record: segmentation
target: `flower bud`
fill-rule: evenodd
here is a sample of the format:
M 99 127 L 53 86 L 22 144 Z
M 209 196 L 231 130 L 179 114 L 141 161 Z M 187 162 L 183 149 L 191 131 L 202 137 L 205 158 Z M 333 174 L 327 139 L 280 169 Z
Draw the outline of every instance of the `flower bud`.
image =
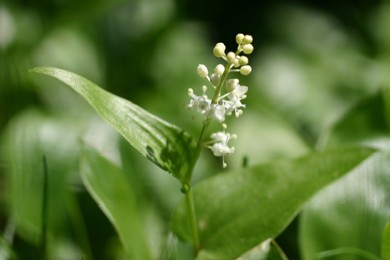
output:
M 215 67 L 214 72 L 220 76 L 224 73 L 225 69 L 225 67 L 221 64 L 219 64 Z
M 243 44 L 246 45 L 244 44 L 248 44 L 252 43 L 253 39 L 251 35 L 245 35 L 242 41 Z
M 238 45 L 242 44 L 243 38 L 244 38 L 244 34 L 240 33 L 236 35 L 236 41 Z
M 248 58 L 245 56 L 241 56 L 239 59 L 239 63 L 241 66 L 249 64 L 248 63 Z
M 233 63 L 234 67 L 237 68 L 240 66 L 239 59 L 237 58 L 236 57 Z
M 225 50 L 226 48 L 224 44 L 222 43 L 217 43 L 214 48 L 213 50 L 213 54 L 217 57 L 221 57 L 225 55 Z
M 227 55 L 227 61 L 232 64 L 235 62 L 236 56 L 234 52 L 229 52 Z
M 203 78 L 207 77 L 208 75 L 208 70 L 206 66 L 202 64 L 199 64 L 197 68 L 197 72 L 200 77 Z
M 226 88 L 227 92 L 233 92 L 231 91 L 235 90 L 239 83 L 239 80 L 237 79 L 229 79 L 226 83 Z
M 210 82 L 213 84 L 211 85 L 217 86 L 219 84 L 220 80 L 220 76 L 218 74 L 214 73 L 211 75 Z
M 245 44 L 243 47 L 243 52 L 246 54 L 250 54 L 252 53 L 254 48 L 252 44 Z
M 243 66 L 240 68 L 240 73 L 243 75 L 248 75 L 250 74 L 252 70 L 251 66 L 247 65 Z

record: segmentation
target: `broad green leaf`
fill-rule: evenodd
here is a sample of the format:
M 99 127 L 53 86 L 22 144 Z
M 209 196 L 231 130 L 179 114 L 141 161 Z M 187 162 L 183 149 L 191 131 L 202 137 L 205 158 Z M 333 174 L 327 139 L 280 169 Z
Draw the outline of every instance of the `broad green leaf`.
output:
M 118 233 L 127 254 L 127 258 L 134 259 L 151 259 L 148 247 L 142 219 L 137 203 L 137 199 L 128 182 L 124 174 L 120 168 L 104 158 L 92 149 L 84 145 L 82 148 L 80 171 L 83 182 L 94 199 L 105 214 L 114 226 Z
M 195 146 L 195 142 L 186 132 L 175 126 L 166 122 L 129 101 L 112 94 L 100 88 L 90 81 L 76 74 L 61 69 L 50 67 L 38 67 L 30 71 L 40 73 L 54 77 L 68 85 L 84 98 L 96 111 L 103 119 L 111 125 L 136 149 L 146 157 L 163 169 L 171 173 L 182 182 L 188 183 L 188 174 L 195 162 L 194 156 Z
M 304 157 L 293 160 L 289 160 L 260 165 L 251 168 L 223 173 L 198 184 L 193 191 L 200 235 L 201 247 L 198 258 L 203 259 L 231 259 L 236 258 L 267 239 L 274 238 L 289 224 L 307 200 L 326 185 L 347 173 L 371 154 L 374 150 L 356 147 L 342 150 L 322 152 L 314 152 Z M 182 200 L 175 212 L 172 223 L 174 232 L 187 241 L 192 240 L 186 203 Z
M 390 260 L 390 221 L 388 221 L 383 232 L 382 246 L 381 249 L 381 258 L 384 260 Z

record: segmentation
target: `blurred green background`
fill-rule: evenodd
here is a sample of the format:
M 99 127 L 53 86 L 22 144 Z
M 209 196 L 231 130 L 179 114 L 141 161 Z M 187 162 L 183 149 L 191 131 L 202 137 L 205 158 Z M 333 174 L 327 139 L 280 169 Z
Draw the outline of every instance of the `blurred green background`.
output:
M 108 90 L 183 128 L 197 137 L 202 120 L 186 109 L 188 87 L 197 89 L 204 83 L 195 72 L 196 65 L 203 63 L 211 67 L 221 62 L 211 54 L 215 42 L 224 42 L 229 50 L 236 48 L 234 38 L 238 32 L 253 35 L 255 50 L 250 57 L 253 73 L 241 81 L 249 87 L 246 111 L 240 119 L 228 121 L 230 131 L 238 135 L 235 154 L 227 159 L 230 168 L 239 168 L 246 156 L 250 165 L 283 158 L 300 156 L 311 150 L 356 143 L 373 145 L 389 151 L 389 2 L 380 0 L 364 1 L 253 1 L 117 0 L 53 1 L 3 0 L 0 4 L 0 236 L 0 258 L 39 258 L 43 171 L 42 155 L 46 155 L 49 178 L 48 205 L 48 257 L 59 259 L 115 259 L 124 257 L 118 238 L 112 226 L 83 187 L 78 173 L 79 147 L 80 140 L 90 144 L 108 158 L 122 166 L 138 201 L 139 208 L 148 223 L 150 243 L 155 258 L 164 257 L 165 246 L 172 243 L 169 227 L 170 216 L 181 195 L 177 182 L 134 151 L 113 129 L 96 116 L 91 108 L 71 90 L 55 80 L 27 72 L 30 68 L 38 66 L 54 66 L 80 74 Z M 369 206 L 376 205 L 373 221 L 377 232 L 389 216 L 389 169 L 387 152 L 374 167 L 381 174 L 373 190 L 380 193 Z M 320 249 L 300 250 L 297 219 L 278 240 L 290 258 L 303 258 Z M 195 179 L 199 180 L 219 171 L 221 162 L 205 150 L 196 168 Z

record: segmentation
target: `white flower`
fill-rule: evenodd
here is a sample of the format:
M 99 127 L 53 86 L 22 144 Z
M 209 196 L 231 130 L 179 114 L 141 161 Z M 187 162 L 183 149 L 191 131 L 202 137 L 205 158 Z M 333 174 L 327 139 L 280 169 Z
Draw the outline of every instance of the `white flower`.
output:
M 211 112 L 212 116 L 213 119 L 221 123 L 224 122 L 225 118 L 226 110 L 225 111 L 225 106 L 219 104 L 215 104 L 217 105 L 212 106 Z
M 213 151 L 214 156 L 221 157 L 230 154 L 234 153 L 235 148 L 233 147 L 229 147 L 226 145 L 222 143 L 216 143 L 211 147 L 212 153 Z
M 224 160 L 224 156 L 234 153 L 235 149 L 234 147 L 229 147 L 228 144 L 229 140 L 234 138 L 235 140 L 236 136 L 235 134 L 232 135 L 228 133 L 224 132 L 216 132 L 211 135 L 212 141 L 214 143 L 210 148 L 215 156 L 220 157 L 222 157 L 223 163 L 223 165 L 224 169 L 227 165 Z
M 243 110 L 240 108 L 244 108 L 247 106 L 244 104 L 242 104 L 240 99 L 234 96 L 233 95 L 231 100 L 226 100 L 224 101 L 224 105 L 226 112 L 227 115 L 231 115 L 233 111 L 234 113 L 235 111 L 235 116 L 238 117 L 243 113 Z
M 246 97 L 245 93 L 246 94 L 248 90 L 248 87 L 237 84 L 233 90 L 232 90 L 228 96 L 231 100 L 236 98 L 241 99 L 247 98 Z
M 191 99 L 187 107 L 196 111 L 202 114 L 203 115 L 208 115 L 211 109 L 211 101 L 205 94 L 201 96 L 199 96 L 195 95 L 192 89 L 189 89 L 188 93 L 191 98 Z

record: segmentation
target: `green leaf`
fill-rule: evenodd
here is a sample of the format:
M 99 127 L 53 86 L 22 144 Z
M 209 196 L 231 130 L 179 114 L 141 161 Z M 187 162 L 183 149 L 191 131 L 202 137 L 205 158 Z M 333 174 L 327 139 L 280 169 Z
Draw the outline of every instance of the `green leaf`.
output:
M 363 164 L 347 175 L 328 187 L 313 198 L 306 206 L 301 215 L 299 230 L 300 249 L 304 259 L 316 259 L 326 255 L 332 254 L 333 259 L 360 259 L 367 258 L 371 255 L 374 257 L 379 257 L 382 234 L 384 225 L 389 218 L 389 153 L 379 152 L 372 156 Z M 329 255 L 326 259 L 331 258 Z
M 126 177 L 120 168 L 104 158 L 91 148 L 84 145 L 82 148 L 82 153 L 80 171 L 83 182 L 94 199 L 105 214 L 114 226 L 118 233 L 127 254 L 127 258 L 134 259 L 151 259 L 148 247 L 142 219 L 137 203 L 137 199 L 134 193 L 131 189 Z
M 353 107 L 334 124 L 329 138 L 326 144 L 328 148 L 339 146 L 354 145 L 363 143 L 367 144 L 371 142 L 372 145 L 378 144 L 380 139 L 387 139 L 387 144 L 389 144 L 388 140 L 390 132 L 389 125 L 386 119 L 389 118 L 384 108 L 387 106 L 381 93 L 363 99 Z
M 100 88 L 90 81 L 76 74 L 61 69 L 49 67 L 38 67 L 30 71 L 40 73 L 54 77 L 68 85 L 89 102 L 89 103 L 103 119 L 111 125 L 137 150 L 161 168 L 170 172 L 183 183 L 189 183 L 188 176 L 195 162 L 194 155 L 196 144 L 189 134 L 177 127 L 171 124 L 166 122 L 136 105 L 124 99 L 110 93 Z
M 390 260 L 390 221 L 388 221 L 383 232 L 382 246 L 381 249 L 381 258 L 384 260 Z
M 309 199 L 318 191 L 328 184 L 347 173 L 371 154 L 373 150 L 368 148 L 354 148 L 323 152 L 314 152 L 302 158 L 277 162 L 261 165 L 246 169 L 227 172 L 206 180 L 194 187 L 194 198 L 200 235 L 201 247 L 198 258 L 203 259 L 231 259 L 236 258 L 267 239 L 274 238 L 285 229 L 305 203 Z M 191 242 L 191 231 L 185 201 L 182 200 L 174 213 L 172 225 L 174 231 L 181 238 Z

